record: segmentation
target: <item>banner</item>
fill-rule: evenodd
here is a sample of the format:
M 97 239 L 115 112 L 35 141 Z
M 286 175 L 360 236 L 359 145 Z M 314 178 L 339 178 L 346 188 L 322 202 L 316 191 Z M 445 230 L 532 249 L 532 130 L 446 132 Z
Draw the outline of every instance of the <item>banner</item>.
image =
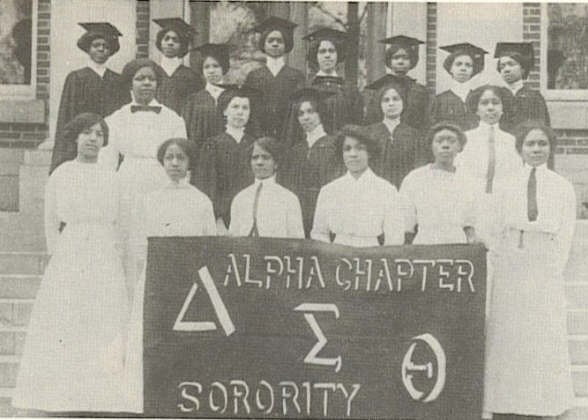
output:
M 486 262 L 483 246 L 456 245 L 354 248 L 302 240 L 199 237 L 195 238 L 150 238 L 144 312 L 144 379 L 145 415 L 157 417 L 233 418 L 478 419 L 482 409 Z

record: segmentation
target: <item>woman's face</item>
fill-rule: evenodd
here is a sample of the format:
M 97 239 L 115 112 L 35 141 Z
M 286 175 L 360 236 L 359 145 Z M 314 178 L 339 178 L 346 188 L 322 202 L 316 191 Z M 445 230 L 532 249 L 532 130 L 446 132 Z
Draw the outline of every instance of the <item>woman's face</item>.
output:
M 411 65 L 411 61 L 409 52 L 402 48 L 397 51 L 391 56 L 389 66 L 393 73 L 399 75 L 403 75 L 407 73 L 410 69 Z
M 106 40 L 101 38 L 97 38 L 91 42 L 88 52 L 89 56 L 90 56 L 91 60 L 98 64 L 104 64 L 110 57 L 111 53 L 109 45 Z
M 317 59 L 319 70 L 323 71 L 328 73 L 334 71 L 336 67 L 338 55 L 337 50 L 333 42 L 328 40 L 321 40 L 317 52 Z
M 189 158 L 185 152 L 176 144 L 170 144 L 166 150 L 163 159 L 163 166 L 168 176 L 172 181 L 177 182 L 182 179 L 184 179 L 187 175 L 189 164 Z
M 480 97 L 477 110 L 477 114 L 481 120 L 490 125 L 498 123 L 502 115 L 503 111 L 503 105 L 501 99 L 495 94 L 493 90 L 487 89 L 489 90 L 484 91 Z
M 518 81 L 522 79 L 522 68 L 519 62 L 508 56 L 504 56 L 499 59 L 499 70 L 502 77 L 505 82 L 510 84 Z
M 282 32 L 277 30 L 272 31 L 266 36 L 264 44 L 264 50 L 267 55 L 271 57 L 276 58 L 283 56 L 285 53 L 285 42 Z
M 132 90 L 135 101 L 140 104 L 149 104 L 154 99 L 157 86 L 157 79 L 155 71 L 152 67 L 145 66 L 139 69 L 133 77 L 132 84 Z
M 255 143 L 253 147 L 251 158 L 251 165 L 253 173 L 256 179 L 266 179 L 274 175 L 277 169 L 277 165 L 274 159 L 271 154 L 257 144 Z
M 388 88 L 384 93 L 381 98 L 381 106 L 382 112 L 385 118 L 390 119 L 397 119 L 403 111 L 403 102 L 402 98 L 398 92 L 393 88 Z
M 464 83 L 468 81 L 472 78 L 473 72 L 473 61 L 471 56 L 467 55 L 460 55 L 455 58 L 451 67 L 451 71 L 450 72 L 454 80 L 455 80 L 459 83 Z
M 82 131 L 78 136 L 76 140 L 77 146 L 77 155 L 87 160 L 93 160 L 97 158 L 100 150 L 104 143 L 104 134 L 103 129 L 100 123 L 96 123 L 96 124 Z
M 202 66 L 203 70 L 203 75 L 206 81 L 211 84 L 221 84 L 223 76 L 223 71 L 221 66 L 215 58 L 211 57 L 206 57 L 204 61 Z
M 224 116 L 226 117 L 227 125 L 233 128 L 241 128 L 245 127 L 249 120 L 250 114 L 250 103 L 249 98 L 243 97 L 233 97 L 224 112 Z
M 305 101 L 300 104 L 297 114 L 297 118 L 304 132 L 308 133 L 312 131 L 321 124 L 320 116 L 318 112 L 311 101 Z
M 366 146 L 353 137 L 346 137 L 343 144 L 343 161 L 348 171 L 352 174 L 361 174 L 368 168 L 369 156 Z
M 181 44 L 180 39 L 177 33 L 172 30 L 168 30 L 164 35 L 161 41 L 161 49 L 165 57 L 172 58 L 178 57 L 181 48 Z
M 548 137 L 541 129 L 532 129 L 526 136 L 522 144 L 521 151 L 521 155 L 524 162 L 533 167 L 539 166 L 547 162 L 550 154 L 550 145 Z
M 436 163 L 447 164 L 452 164 L 455 157 L 460 151 L 461 147 L 457 133 L 448 129 L 442 129 L 434 135 L 432 143 L 432 150 Z

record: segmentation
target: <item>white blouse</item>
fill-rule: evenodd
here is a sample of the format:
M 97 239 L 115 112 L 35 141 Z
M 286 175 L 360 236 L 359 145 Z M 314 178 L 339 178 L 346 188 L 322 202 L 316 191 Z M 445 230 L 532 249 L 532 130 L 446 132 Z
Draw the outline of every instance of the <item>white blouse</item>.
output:
M 186 127 L 183 119 L 170 109 L 153 100 L 148 106 L 162 107 L 159 113 L 148 111 L 131 112 L 131 108 L 135 103 L 125 105 L 105 119 L 109 129 L 108 145 L 103 147 L 99 155 L 99 163 L 106 167 L 116 170 L 119 162 L 119 153 L 127 159 L 156 159 L 157 151 L 160 145 L 165 141 L 171 138 L 187 138 Z
M 357 180 L 349 172 L 321 188 L 318 198 L 311 235 L 313 239 L 330 243 L 330 233 L 336 234 L 334 243 L 362 247 L 378 245 L 377 237 L 383 233 L 386 245 L 401 245 L 404 241 L 404 223 L 402 207 L 399 195 L 395 187 L 387 181 L 375 175 L 369 167 Z
M 115 174 L 111 171 L 105 169 L 96 164 L 88 163 L 82 163 L 76 160 L 65 162 L 50 175 L 45 192 L 45 231 L 48 251 L 52 255 L 60 234 L 60 226 L 62 222 L 68 224 L 94 224 L 115 226 L 117 218 L 119 198 Z
M 253 226 L 253 211 L 256 192 L 260 183 L 264 184 L 259 195 L 257 211 L 257 229 L 260 237 L 295 238 L 304 238 L 304 234 L 301 209 L 298 197 L 294 193 L 275 182 L 275 177 L 260 181 L 257 178 L 253 184 L 239 192 L 235 197 L 231 205 L 231 221 L 228 233 L 232 236 L 248 236 Z
M 414 232 L 418 223 L 418 232 L 413 243 L 420 244 L 466 243 L 466 238 L 463 227 L 475 227 L 475 214 L 476 190 L 474 182 L 461 175 L 459 171 L 451 172 L 433 168 L 432 163 L 412 171 L 404 178 L 399 192 L 406 203 L 405 226 L 406 232 Z

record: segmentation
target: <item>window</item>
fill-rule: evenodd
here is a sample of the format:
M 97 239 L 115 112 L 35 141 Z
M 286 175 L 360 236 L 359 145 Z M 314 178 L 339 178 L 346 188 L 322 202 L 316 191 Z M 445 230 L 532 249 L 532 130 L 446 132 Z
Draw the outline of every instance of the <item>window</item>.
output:
M 36 30 L 34 23 L 36 0 L 1 0 L 0 5 L 0 93 L 5 97 L 34 97 L 35 71 L 34 48 L 35 38 L 34 34 Z
M 548 99 L 557 100 L 569 100 L 588 99 L 588 4 L 582 3 L 549 3 L 543 5 L 543 19 L 541 27 L 548 29 L 542 32 L 542 63 L 541 76 L 542 87 Z

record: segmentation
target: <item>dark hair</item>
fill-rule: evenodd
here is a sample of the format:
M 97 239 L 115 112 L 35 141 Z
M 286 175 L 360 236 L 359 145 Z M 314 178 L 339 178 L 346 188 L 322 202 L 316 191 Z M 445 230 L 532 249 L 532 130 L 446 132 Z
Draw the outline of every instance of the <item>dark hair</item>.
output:
M 94 113 L 81 113 L 77 115 L 65 125 L 63 132 L 63 138 L 68 147 L 72 151 L 71 156 L 73 159 L 77 154 L 77 145 L 76 141 L 81 132 L 99 123 L 102 129 L 104 141 L 102 146 L 106 146 L 108 143 L 109 131 L 106 123 L 101 115 Z
M 375 105 L 374 114 L 378 116 L 377 121 L 381 121 L 384 117 L 381 104 L 383 96 L 385 95 L 388 90 L 393 89 L 398 93 L 402 100 L 403 104 L 403 109 L 401 114 L 405 112 L 407 101 L 407 92 L 405 88 L 400 84 L 392 80 L 377 90 L 375 97 L 375 102 L 373 106 Z
M 187 34 L 176 30 L 172 28 L 164 28 L 157 32 L 156 38 L 155 45 L 158 50 L 162 51 L 161 43 L 163 39 L 168 32 L 173 31 L 178 37 L 180 44 L 180 49 L 178 55 L 180 57 L 184 57 L 187 53 L 189 49 L 190 42 L 191 40 Z
M 347 136 L 355 139 L 361 144 L 365 145 L 370 159 L 371 160 L 378 156 L 380 152 L 380 148 L 377 140 L 368 134 L 366 127 L 348 124 L 348 125 L 343 126 L 337 134 L 335 143 L 337 160 L 338 158 L 341 162 L 343 157 L 343 145 Z
M 342 41 L 333 39 L 326 38 L 311 40 L 307 55 L 307 60 L 309 64 L 314 71 L 319 69 L 318 61 L 317 57 L 319 48 L 322 41 L 327 41 L 331 42 L 334 46 L 337 52 L 337 64 L 345 61 L 345 43 Z
M 503 55 L 498 58 L 497 65 L 497 70 L 499 74 L 501 71 L 501 66 L 500 62 L 501 58 L 506 57 L 510 58 L 514 60 L 521 65 L 522 73 L 522 79 L 527 79 L 529 73 L 533 65 L 533 63 L 529 61 L 529 59 L 518 53 L 512 53 Z
M 264 47 L 265 45 L 265 41 L 267 37 L 271 32 L 275 31 L 279 31 L 282 35 L 285 45 L 285 54 L 290 53 L 293 48 L 293 38 L 290 34 L 283 30 L 276 27 L 272 27 L 265 30 L 261 33 L 259 44 L 259 49 L 265 53 Z
M 103 39 L 108 45 L 110 57 L 117 53 L 120 49 L 120 44 L 117 36 L 108 36 L 102 33 L 94 31 L 88 31 L 81 36 L 77 42 L 77 46 L 82 50 L 87 53 L 89 53 L 90 45 L 97 39 Z
M 205 62 L 207 58 L 211 58 L 213 59 L 218 63 L 221 68 L 223 75 L 224 75 L 229 71 L 230 67 L 230 60 L 224 60 L 214 54 L 209 53 L 207 54 L 202 54 L 201 56 L 200 69 L 201 73 L 203 73 L 203 67 Z
M 157 151 L 157 159 L 163 167 L 164 156 L 167 150 L 171 145 L 176 145 L 185 153 L 188 158 L 189 162 L 189 167 L 191 167 L 195 157 L 195 152 L 194 147 L 192 142 L 185 138 L 170 138 L 163 142 L 159 147 Z
M 404 50 L 408 54 L 410 62 L 410 69 L 414 69 L 419 61 L 418 48 L 408 48 L 399 44 L 393 44 L 385 51 L 385 63 L 388 68 L 391 68 L 391 64 L 392 56 L 400 50 Z
M 476 115 L 478 108 L 479 102 L 481 97 L 485 92 L 489 90 L 493 92 L 501 101 L 503 108 L 503 117 L 510 114 L 511 103 L 512 101 L 511 99 L 512 95 L 507 89 L 499 86 L 491 85 L 484 85 L 477 88 L 471 92 L 468 96 L 466 101 L 468 110 Z
M 456 58 L 463 56 L 467 56 L 470 57 L 472 61 L 473 70 L 471 78 L 480 73 L 483 69 L 483 60 L 476 60 L 472 53 L 465 50 L 459 50 L 450 54 L 443 62 L 443 66 L 447 73 L 451 74 L 451 68 Z
M 139 70 L 145 67 L 149 67 L 153 69 L 157 82 L 158 86 L 159 86 L 163 75 L 163 71 L 160 66 L 153 61 L 149 59 L 145 58 L 138 58 L 140 59 L 135 59 L 127 63 L 124 67 L 122 73 L 122 79 L 129 90 L 132 86 L 132 82 L 135 75 Z
M 447 121 L 442 121 L 433 125 L 428 131 L 426 135 L 426 141 L 428 145 L 432 145 L 435 135 L 439 132 L 443 130 L 448 130 L 454 132 L 457 136 L 463 150 L 463 148 L 467 141 L 467 137 L 461 127 L 451 122 Z
M 249 155 L 251 159 L 253 151 L 255 144 L 271 155 L 273 159 L 279 166 L 282 160 L 283 154 L 282 146 L 275 138 L 271 137 L 265 136 L 256 139 L 250 147 Z
M 540 130 L 544 132 L 547 137 L 549 142 L 550 148 L 550 156 L 554 154 L 557 142 L 557 140 L 555 132 L 541 121 L 537 120 L 527 120 L 517 125 L 514 130 L 516 141 L 515 145 L 516 149 L 520 154 L 522 150 L 522 145 L 525 139 L 531 131 L 536 130 Z
M 221 115 L 224 115 L 224 112 L 228 107 L 231 101 L 236 97 L 245 98 L 249 100 L 250 110 L 252 107 L 252 99 L 248 96 L 242 93 L 237 89 L 227 89 L 220 94 L 217 101 L 217 107 Z

